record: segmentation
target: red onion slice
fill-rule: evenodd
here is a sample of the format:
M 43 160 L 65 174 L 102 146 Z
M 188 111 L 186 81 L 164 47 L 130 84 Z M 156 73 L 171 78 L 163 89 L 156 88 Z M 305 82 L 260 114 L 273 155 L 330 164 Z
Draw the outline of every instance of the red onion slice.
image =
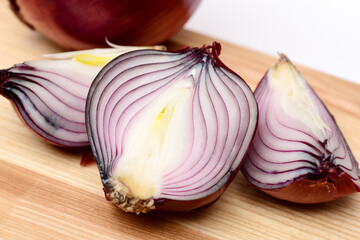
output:
M 285 56 L 281 55 L 280 61 L 270 69 L 262 80 L 255 92 L 255 96 L 259 106 L 259 121 L 256 133 L 245 161 L 242 167 L 242 171 L 249 182 L 269 194 L 282 199 L 300 203 L 309 203 L 326 202 L 351 193 L 359 191 L 360 182 L 359 178 L 360 172 L 357 163 L 335 121 L 315 92 L 310 87 L 291 63 Z
M 154 50 L 143 50 L 127 53 L 117 58 L 106 66 L 95 79 L 89 91 L 86 110 L 86 119 L 90 143 L 98 165 L 107 198 L 125 211 L 138 213 L 155 209 L 172 210 L 176 211 L 189 210 L 212 203 L 220 196 L 238 171 L 254 133 L 257 121 L 257 104 L 249 87 L 240 77 L 224 66 L 218 58 L 220 44 L 214 42 L 213 46 L 189 49 L 174 53 Z
M 6 97 L 13 102 L 20 115 L 29 127 L 46 140 L 57 145 L 69 147 L 76 147 L 89 145 L 85 124 L 85 106 L 87 94 L 91 83 L 95 77 L 106 63 L 122 53 L 137 49 L 150 48 L 148 47 L 129 47 L 110 44 L 113 48 L 96 49 L 53 54 L 44 55 L 49 59 L 45 60 L 29 61 L 15 65 L 11 68 L 0 71 L 0 94 Z M 155 46 L 155 48 L 164 49 L 160 46 Z

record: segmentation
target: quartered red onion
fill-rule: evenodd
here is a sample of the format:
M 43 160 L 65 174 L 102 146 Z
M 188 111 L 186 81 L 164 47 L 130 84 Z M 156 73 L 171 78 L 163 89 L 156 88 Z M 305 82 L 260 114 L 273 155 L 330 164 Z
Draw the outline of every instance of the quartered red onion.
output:
M 86 109 L 86 122 L 93 154 L 97 162 L 107 199 L 126 212 L 143 213 L 157 209 L 179 211 L 194 209 L 211 203 L 218 199 L 238 171 L 252 139 L 257 124 L 257 104 L 249 87 L 240 77 L 230 70 L 219 60 L 220 44 L 215 43 L 211 46 L 183 50 L 179 52 L 170 52 L 151 50 L 140 50 L 124 54 L 109 63 L 99 74 L 91 86 L 88 97 Z
M 151 45 L 158 44 L 166 40 L 181 29 L 199 5 L 200 0 L 131 0 L 53 0 L 49 1 L 39 0 L 9 0 L 11 6 L 18 18 L 28 25 L 46 36 L 54 42 L 67 49 L 87 49 L 106 45 L 103 40 L 107 38 L 114 43 L 124 45 Z
M 245 161 L 242 167 L 242 171 L 249 182 L 274 197 L 298 203 L 311 203 L 326 202 L 359 191 L 360 183 L 359 177 L 360 173 L 358 165 L 333 117 L 313 90 L 307 83 L 293 65 L 285 56 L 281 55 L 280 61 L 270 68 L 255 91 L 255 95 L 259 108 L 259 121 L 256 133 Z
M 62 146 L 71 147 L 85 146 L 89 145 L 85 124 L 85 104 L 88 91 L 91 83 L 104 65 L 117 56 L 128 51 L 139 49 L 139 47 L 130 47 L 111 45 L 115 48 L 107 48 L 44 55 L 49 59 L 44 60 L 30 61 L 15 65 L 8 69 L 0 70 L 0 94 L 6 97 L 14 104 L 20 115 L 27 125 L 36 133 L 51 143 Z M 154 46 L 153 48 L 163 49 L 163 46 Z

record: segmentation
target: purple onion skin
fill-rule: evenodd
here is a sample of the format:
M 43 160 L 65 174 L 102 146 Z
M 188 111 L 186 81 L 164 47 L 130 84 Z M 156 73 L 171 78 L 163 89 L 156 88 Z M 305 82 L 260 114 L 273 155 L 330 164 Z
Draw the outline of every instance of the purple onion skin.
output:
M 264 192 L 276 198 L 296 203 L 310 204 L 333 201 L 338 198 L 346 196 L 360 191 L 359 183 L 360 171 L 357 163 L 345 139 L 336 123 L 334 118 L 321 100 L 316 94 L 314 90 L 305 82 L 306 86 L 318 108 L 323 112 L 323 116 L 328 117 L 327 123 L 331 124 L 333 133 L 329 136 L 336 135 L 342 149 L 346 154 L 346 159 L 341 152 L 339 154 L 337 149 L 332 152 L 326 154 L 330 155 L 326 159 L 317 156 L 318 166 L 308 173 L 299 176 L 293 179 L 287 179 L 287 181 L 280 183 L 285 186 L 275 187 L 266 182 L 260 182 L 261 177 L 254 178 L 252 171 L 249 171 L 249 164 L 255 152 L 256 145 L 252 142 L 247 156 L 241 169 L 245 177 L 250 183 Z M 268 71 L 259 84 L 254 93 L 256 100 L 257 98 L 259 109 L 259 118 L 264 117 L 262 113 L 266 111 L 263 106 L 264 105 L 262 97 L 268 93 L 263 89 L 269 88 Z M 323 142 L 318 139 L 318 144 L 325 152 L 329 150 L 325 147 L 330 140 L 330 137 Z M 279 64 L 283 61 L 292 64 L 286 56 L 281 54 Z M 276 174 L 281 171 L 272 167 L 273 175 L 273 179 L 277 178 Z M 259 130 L 262 127 L 260 121 L 254 137 L 260 136 Z M 347 164 L 341 162 L 335 163 L 336 159 L 343 159 Z M 347 169 L 346 166 L 352 165 L 352 169 Z M 260 169 L 268 174 L 268 170 Z M 317 148 L 308 143 L 311 148 Z M 301 76 L 299 72 L 294 68 L 294 70 Z M 302 168 L 308 168 L 303 166 Z
M 104 126 L 110 126 L 109 120 L 101 120 L 100 125 L 98 122 L 100 117 L 117 111 L 110 107 L 107 110 L 108 102 L 117 102 L 124 98 L 107 99 L 108 96 L 115 96 L 122 93 L 126 97 L 134 91 L 128 92 L 124 89 L 128 83 L 132 83 L 140 78 L 145 80 L 145 76 L 157 73 L 165 72 L 162 70 L 158 70 L 144 73 L 138 72 L 131 78 L 127 78 L 128 71 L 134 70 L 153 63 L 159 64 L 163 61 L 145 63 L 142 54 L 153 61 L 163 54 L 152 51 L 138 51 L 123 55 L 109 63 L 98 75 L 92 84 L 87 100 L 86 111 L 86 123 L 89 137 L 90 145 L 93 151 L 95 159 L 98 165 L 105 192 L 106 199 L 110 201 L 126 212 L 132 212 L 137 214 L 155 210 L 174 211 L 187 211 L 207 206 L 215 202 L 223 193 L 232 181 L 238 172 L 249 148 L 250 143 L 255 131 L 258 117 L 257 112 L 257 105 L 250 88 L 245 84 L 241 78 L 223 64 L 218 57 L 221 48 L 219 43 L 215 43 L 211 46 L 191 49 L 187 48 L 175 53 L 166 52 L 163 56 L 177 56 L 172 60 L 167 60 L 171 62 L 182 62 L 182 64 L 174 63 L 174 66 L 180 66 L 184 65 L 183 69 L 175 74 L 171 74 L 171 78 L 178 79 L 176 75 L 180 76 L 197 70 L 202 69 L 200 73 L 192 73 L 194 81 L 194 89 L 196 89 L 200 81 L 205 81 L 197 78 L 198 74 L 202 76 L 207 75 L 202 71 L 208 71 L 206 63 L 212 68 L 220 70 L 233 75 L 233 82 L 239 84 L 236 88 L 247 93 L 242 95 L 250 98 L 245 102 L 240 104 L 239 107 L 244 109 L 243 115 L 240 116 L 242 120 L 235 124 L 237 130 L 230 135 L 236 135 L 237 142 L 234 146 L 234 150 L 237 154 L 229 154 L 230 152 L 224 153 L 224 156 L 228 156 L 227 163 L 234 161 L 230 168 L 226 167 L 224 171 L 220 174 L 205 180 L 209 181 L 211 187 L 206 186 L 203 191 L 208 193 L 197 198 L 187 192 L 189 190 L 179 190 L 178 193 L 174 187 L 166 191 L 167 187 L 161 189 L 160 197 L 153 197 L 144 199 L 131 196 L 126 194 L 122 195 L 123 189 L 117 190 L 119 185 L 113 185 L 115 179 L 123 184 L 122 180 L 118 180 L 118 175 L 112 176 L 118 169 L 116 168 L 118 163 L 115 159 L 120 159 L 122 150 L 116 145 L 116 152 L 112 147 L 112 138 L 102 134 L 115 133 L 114 129 L 105 128 Z M 129 102 L 130 105 L 122 105 L 125 109 L 129 108 L 145 96 L 161 91 L 159 86 L 159 88 L 148 93 L 143 96 Z M 147 86 L 151 84 L 158 84 L 159 80 L 150 78 L 148 83 L 140 86 L 134 84 L 135 89 L 139 89 L 143 86 Z M 123 65 L 131 64 L 135 61 L 132 59 L 137 59 L 142 63 L 139 65 L 134 65 L 129 69 L 122 69 Z M 190 185 L 191 192 L 198 187 L 192 188 L 191 182 L 187 182 L 186 188 Z M 121 133 L 115 132 L 119 142 L 124 136 L 120 137 Z M 116 121 L 120 126 L 124 120 L 117 119 Z M 111 93 L 114 86 L 118 86 L 116 92 Z M 190 169 L 194 172 L 201 170 L 203 172 L 203 167 L 196 170 Z M 116 76 L 112 82 L 108 76 Z M 193 101 L 197 98 L 195 94 L 198 90 L 194 91 Z M 187 199 L 182 199 L 181 193 L 186 195 Z M 174 172 L 180 171 L 177 164 Z M 170 174 L 169 181 L 171 182 L 174 177 Z M 99 109 L 104 109 L 104 111 L 98 113 Z M 119 116 L 125 115 L 124 110 Z M 165 180 L 164 186 L 168 186 L 165 178 Z M 122 129 L 118 125 L 115 129 Z M 204 185 L 199 185 L 200 190 Z M 196 191 L 193 195 L 200 194 Z M 139 208 L 138 203 L 143 204 Z M 176 59 L 183 55 L 180 60 Z M 136 201 L 133 206 L 134 197 Z M 161 79 L 168 79 L 163 76 Z M 165 172 L 165 177 L 169 174 Z M 171 195 L 173 191 L 176 195 Z M 151 204 L 151 208 L 146 207 Z M 175 83 L 178 81 L 170 80 Z M 168 69 L 177 69 L 172 67 Z M 195 143 L 194 146 L 200 146 Z M 113 119 L 109 117 L 105 119 Z M 192 123 L 188 123 L 190 127 Z M 104 135 L 106 137 L 101 140 Z M 237 141 L 241 141 L 242 145 Z M 176 196 L 180 196 L 179 200 Z M 146 106 L 151 103 L 146 103 Z M 218 180 L 211 180 L 216 178 Z
M 297 180 L 285 187 L 278 189 L 269 190 L 265 189 L 260 189 L 270 195 L 274 197 L 296 203 L 309 204 L 327 202 L 332 201 L 338 198 L 346 196 L 354 193 L 359 192 L 358 186 L 354 183 L 347 173 L 342 173 L 335 177 L 324 177 L 317 180 L 307 179 L 306 178 Z
M 124 45 L 151 45 L 160 43 L 166 40 L 181 29 L 199 5 L 200 0 L 158 0 L 152 1 L 142 0 L 138 1 L 126 0 L 70 0 L 65 1 L 61 0 L 46 1 L 40 0 L 10 0 L 11 6 L 18 18 L 56 43 L 66 49 L 84 49 L 105 46 L 105 37 L 112 43 Z

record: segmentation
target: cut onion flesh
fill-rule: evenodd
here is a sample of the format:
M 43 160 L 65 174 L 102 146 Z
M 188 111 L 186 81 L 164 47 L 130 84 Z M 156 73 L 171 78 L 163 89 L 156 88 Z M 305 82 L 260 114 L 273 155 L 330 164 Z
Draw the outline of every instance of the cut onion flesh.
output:
M 357 163 L 335 121 L 323 103 L 285 55 L 281 55 L 279 62 L 269 69 L 254 93 L 259 106 L 259 121 L 255 136 L 247 156 L 242 167 L 242 171 L 249 182 L 265 192 L 277 198 L 299 203 L 311 203 L 326 202 L 359 191 L 360 182 L 359 178 L 360 172 Z
M 257 123 L 257 104 L 249 87 L 241 78 L 229 69 L 219 60 L 220 44 L 214 42 L 212 46 L 182 50 L 178 52 L 170 52 L 151 50 L 134 51 L 120 56 L 107 65 L 99 74 L 91 86 L 88 97 L 86 111 L 86 121 L 92 150 L 98 165 L 107 198 L 126 212 L 143 213 L 156 209 L 179 211 L 190 210 L 212 203 L 220 196 L 238 171 L 252 139 Z
M 71 147 L 80 147 L 89 145 L 85 124 L 85 106 L 87 94 L 90 87 L 91 83 L 102 68 L 110 61 L 114 58 L 123 53 L 137 49 L 149 48 L 164 49 L 162 46 L 140 47 L 136 47 L 120 46 L 108 43 L 113 47 L 51 54 L 43 55 L 49 59 L 44 60 L 28 61 L 14 66 L 8 69 L 0 70 L 0 94 L 6 97 L 12 102 L 22 118 L 29 127 L 36 133 L 49 142 L 60 146 Z

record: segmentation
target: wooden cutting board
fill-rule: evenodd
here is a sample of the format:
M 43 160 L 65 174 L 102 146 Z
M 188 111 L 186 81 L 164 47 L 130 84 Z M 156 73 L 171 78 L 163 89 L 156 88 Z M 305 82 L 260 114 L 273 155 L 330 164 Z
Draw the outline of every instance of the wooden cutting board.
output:
M 0 98 L 0 239 L 229 239 L 360 239 L 360 194 L 355 194 L 330 203 L 311 205 L 298 205 L 275 199 L 249 186 L 240 173 L 220 199 L 209 208 L 182 213 L 157 212 L 140 216 L 124 213 L 105 200 L 99 175 L 95 164 L 85 167 L 80 167 L 80 160 L 86 149 L 68 150 L 47 145 L 22 124 L 8 100 Z M 335 117 L 357 159 L 360 159 L 360 86 L 310 69 L 299 66 L 300 71 L 323 100 Z M 42 36 L 23 25 L 14 17 L 6 5 L 7 1 L 0 1 L 0 68 L 6 68 L 25 60 L 40 59 L 42 54 L 62 51 Z M 227 65 L 244 78 L 253 90 L 265 72 L 277 60 L 268 56 L 237 46 L 222 42 L 223 50 L 220 57 Z M 167 43 L 172 49 L 183 45 L 198 46 L 211 43 L 214 39 L 187 31 L 181 31 Z

